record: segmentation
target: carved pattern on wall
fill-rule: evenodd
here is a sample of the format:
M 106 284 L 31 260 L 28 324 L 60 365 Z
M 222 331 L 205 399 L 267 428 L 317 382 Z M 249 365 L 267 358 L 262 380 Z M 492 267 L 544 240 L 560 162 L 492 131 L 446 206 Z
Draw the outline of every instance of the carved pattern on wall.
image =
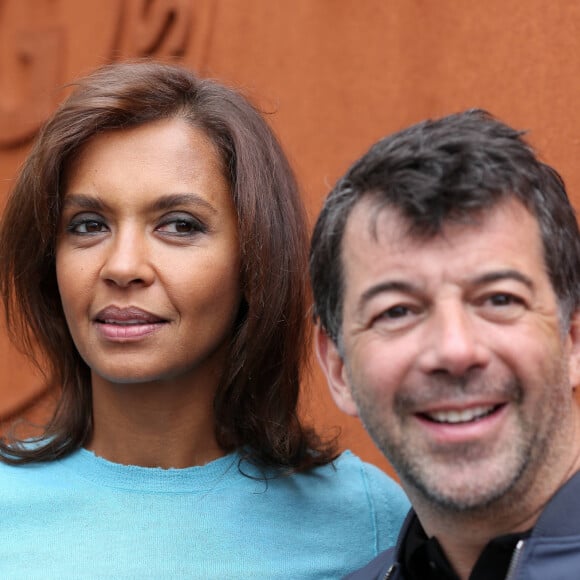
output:
M 80 17 L 91 18 L 87 5 L 82 13 L 82 3 L 75 6 L 68 0 L 0 0 L 0 149 L 16 147 L 32 138 L 57 104 L 58 96 L 56 90 L 66 81 L 68 50 L 76 50 L 79 39 L 71 40 L 75 20 Z M 91 6 L 102 6 L 100 16 L 109 8 L 112 29 L 116 30 L 103 55 L 90 53 L 91 38 L 82 39 L 83 48 L 93 60 L 87 63 L 87 69 L 102 63 L 128 58 L 152 57 L 176 62 L 189 53 L 188 61 L 200 69 L 205 62 L 215 2 L 210 0 L 118 0 L 107 7 L 99 3 Z M 103 33 L 96 27 L 95 35 Z
M 0 22 L 5 21 L 10 25 L 3 25 L 0 44 L 0 147 L 17 145 L 33 136 L 41 124 L 53 109 L 51 94 L 61 79 L 60 69 L 63 59 L 64 31 L 51 23 L 50 14 L 50 1 L 40 0 L 33 5 L 31 1 L 3 0 L 0 4 Z
M 153 56 L 160 58 L 169 57 L 174 58 L 183 57 L 186 51 L 191 25 L 192 2 L 188 0 L 125 0 L 121 17 L 121 32 L 116 52 L 124 56 L 144 57 Z

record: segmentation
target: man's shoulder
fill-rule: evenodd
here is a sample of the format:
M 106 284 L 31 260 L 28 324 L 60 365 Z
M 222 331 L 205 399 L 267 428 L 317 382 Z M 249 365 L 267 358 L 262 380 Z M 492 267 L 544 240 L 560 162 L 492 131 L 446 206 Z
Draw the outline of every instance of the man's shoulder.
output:
M 580 492 L 580 472 L 577 472 L 566 482 L 560 487 L 548 503 L 541 514 L 533 530 L 532 535 L 533 538 L 551 537 L 571 537 L 580 535 L 580 506 L 578 499 Z

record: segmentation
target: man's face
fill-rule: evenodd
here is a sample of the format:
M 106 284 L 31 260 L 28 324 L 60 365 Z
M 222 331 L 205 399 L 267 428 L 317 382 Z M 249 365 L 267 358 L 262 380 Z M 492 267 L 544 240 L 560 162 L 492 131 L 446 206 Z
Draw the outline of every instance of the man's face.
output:
M 378 212 L 370 199 L 358 203 L 348 220 L 342 247 L 345 286 L 342 333 L 342 356 L 322 331 L 318 337 L 319 357 L 338 405 L 349 414 L 358 414 L 374 440 L 392 463 L 407 490 L 437 505 L 457 511 L 482 507 L 537 478 L 538 471 L 564 461 L 565 441 L 572 429 L 574 409 L 568 365 L 573 346 L 572 334 L 562 329 L 555 295 L 546 270 L 538 225 L 534 217 L 516 200 L 506 201 L 479 216 L 469 225 L 451 224 L 434 238 L 422 240 L 409 236 L 404 218 L 390 207 Z

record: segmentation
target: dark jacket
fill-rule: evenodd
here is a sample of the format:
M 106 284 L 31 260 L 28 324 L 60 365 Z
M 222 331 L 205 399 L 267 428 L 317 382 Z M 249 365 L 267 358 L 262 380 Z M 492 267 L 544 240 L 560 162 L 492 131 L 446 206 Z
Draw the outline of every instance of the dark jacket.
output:
M 580 580 L 580 471 L 560 488 L 546 506 L 533 529 L 530 537 L 519 542 L 514 552 L 506 580 Z M 400 568 L 401 547 L 411 522 L 416 516 L 412 509 L 404 523 L 397 542 L 397 546 L 382 553 L 365 567 L 347 576 L 348 580 L 405 580 Z

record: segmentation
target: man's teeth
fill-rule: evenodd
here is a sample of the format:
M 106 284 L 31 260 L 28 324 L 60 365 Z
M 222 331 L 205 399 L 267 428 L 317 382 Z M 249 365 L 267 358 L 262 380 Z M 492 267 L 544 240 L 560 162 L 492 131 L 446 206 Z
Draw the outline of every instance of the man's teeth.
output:
M 426 413 L 427 418 L 439 423 L 448 423 L 453 424 L 470 422 L 485 417 L 495 410 L 495 406 L 480 406 L 462 410 L 439 411 Z

